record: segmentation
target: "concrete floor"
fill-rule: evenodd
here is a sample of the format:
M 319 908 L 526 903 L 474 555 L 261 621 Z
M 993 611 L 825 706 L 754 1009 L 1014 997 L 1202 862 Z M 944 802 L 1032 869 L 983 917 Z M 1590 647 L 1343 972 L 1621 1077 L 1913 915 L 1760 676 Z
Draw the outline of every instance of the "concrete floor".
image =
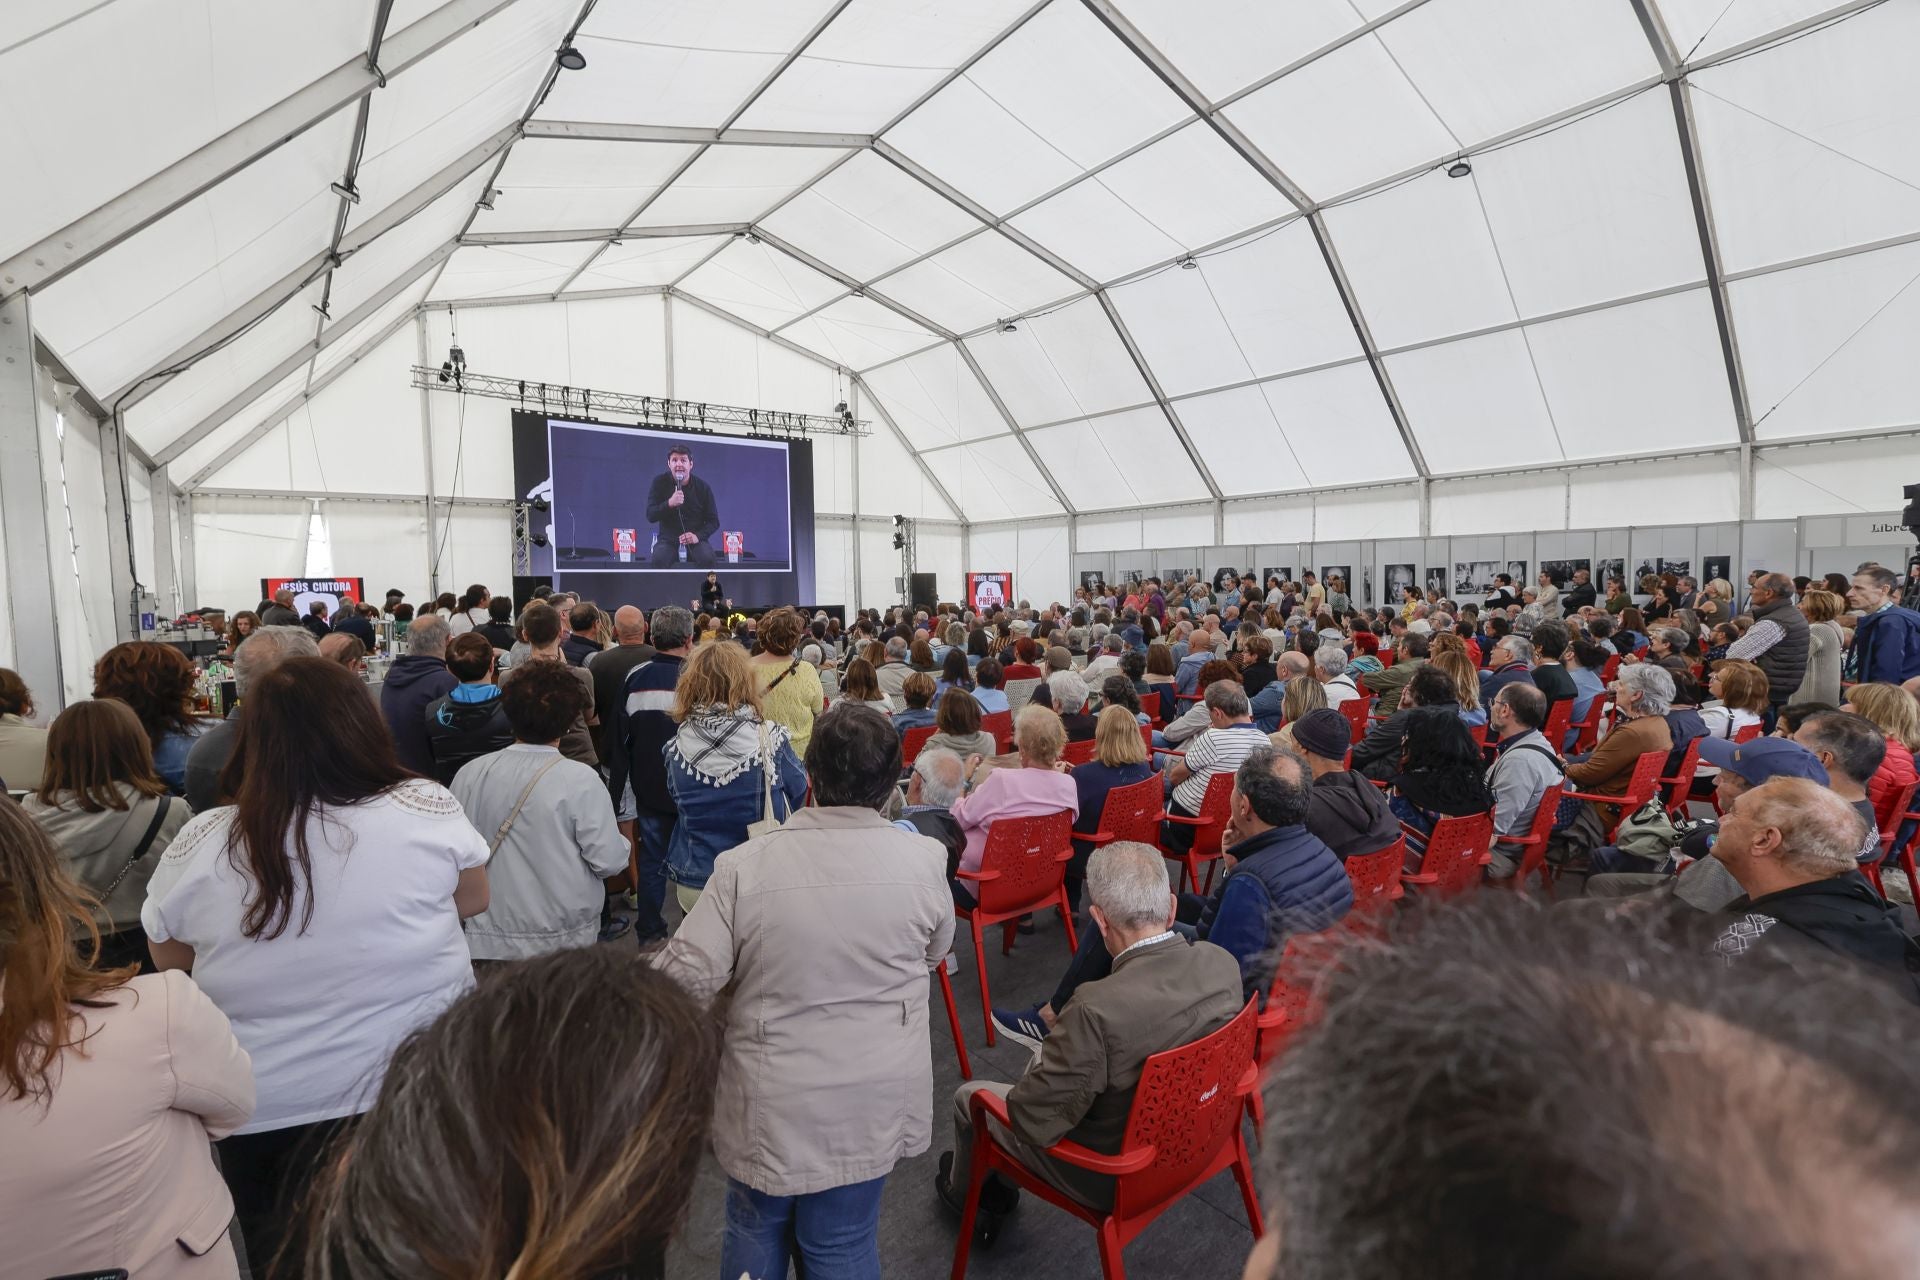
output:
M 951 1098 L 960 1078 L 938 984 L 931 981 L 934 1142 L 927 1154 L 898 1164 L 886 1183 L 880 1225 L 880 1251 L 884 1276 L 926 1280 L 949 1275 L 958 1227 L 932 1189 L 939 1156 L 952 1143 Z M 1240 1195 L 1230 1173 L 1221 1174 L 1163 1215 L 1124 1251 L 1128 1275 L 1136 1277 L 1238 1278 L 1252 1241 Z M 967 1274 L 985 1280 L 1074 1280 L 1101 1275 L 1093 1230 L 1077 1219 L 1027 1194 L 991 1249 L 974 1248 Z M 988 970 L 993 1002 L 1002 1007 L 1033 1005 L 1051 993 L 1070 956 L 1056 915 L 1040 920 L 1035 934 L 1019 938 L 1012 956 L 1000 956 L 997 929 L 988 935 Z M 740 1280 L 735 1276 L 720 1277 L 719 1260 L 724 1223 L 724 1179 L 710 1158 L 703 1163 L 687 1223 L 669 1258 L 668 1280 Z M 970 939 L 963 924 L 955 947 L 961 968 L 953 984 L 975 1078 L 1013 1081 L 1029 1058 L 1026 1049 L 1004 1039 L 992 1049 L 985 1045 Z

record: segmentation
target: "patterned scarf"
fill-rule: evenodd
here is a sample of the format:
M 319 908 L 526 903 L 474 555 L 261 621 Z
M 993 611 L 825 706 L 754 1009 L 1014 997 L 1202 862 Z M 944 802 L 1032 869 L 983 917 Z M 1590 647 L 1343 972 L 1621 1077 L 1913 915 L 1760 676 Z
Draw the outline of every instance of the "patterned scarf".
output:
M 760 735 L 762 722 L 749 706 L 729 710 L 715 703 L 696 708 L 678 728 L 666 752 L 705 785 L 724 787 L 760 761 Z M 770 772 L 780 745 L 786 741 L 788 731 L 778 723 L 766 722 L 769 754 L 765 762 Z

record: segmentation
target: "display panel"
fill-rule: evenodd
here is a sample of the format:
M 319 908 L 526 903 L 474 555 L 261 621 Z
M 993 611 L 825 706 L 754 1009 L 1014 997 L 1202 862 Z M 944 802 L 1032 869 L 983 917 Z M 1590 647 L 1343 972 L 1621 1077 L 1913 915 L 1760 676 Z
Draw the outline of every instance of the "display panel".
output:
M 971 572 L 966 575 L 966 594 L 968 605 L 974 612 L 989 614 L 1008 607 L 1014 599 L 1011 572 Z

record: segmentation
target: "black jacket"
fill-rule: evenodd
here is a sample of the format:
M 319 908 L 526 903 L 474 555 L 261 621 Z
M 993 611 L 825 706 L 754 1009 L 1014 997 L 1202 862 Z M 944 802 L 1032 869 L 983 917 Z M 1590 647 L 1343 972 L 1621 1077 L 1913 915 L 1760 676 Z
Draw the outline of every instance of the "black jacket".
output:
M 351 634 L 360 639 L 369 654 L 375 653 L 376 645 L 375 633 L 372 625 L 367 619 L 356 616 L 349 616 L 336 621 L 332 628 L 333 632 Z M 428 659 L 430 661 L 443 663 L 441 659 Z
M 331 633 L 331 629 L 326 621 L 315 615 L 310 614 L 300 619 L 300 625 L 315 637 L 316 641 L 323 639 Z
M 496 650 L 511 651 L 518 638 L 514 628 L 505 622 L 490 621 L 475 628 L 475 632 L 484 636 Z
M 1401 836 L 1399 821 L 1389 806 L 1386 794 L 1366 779 L 1348 770 L 1325 774 L 1314 780 L 1306 828 L 1342 858 L 1376 852 L 1393 844 Z
M 590 659 L 602 651 L 600 645 L 587 637 L 575 634 L 562 641 L 560 647 L 568 664 L 577 667 L 585 667 Z
M 476 758 L 502 749 L 512 744 L 514 739 L 497 690 L 491 698 L 480 702 L 455 701 L 451 694 L 435 699 L 425 710 L 425 730 L 433 762 L 432 777 L 444 785 L 450 784 L 460 767 Z
M 682 506 L 675 508 L 667 505 L 676 487 L 672 473 L 663 472 L 655 478 L 649 488 L 646 510 L 647 520 L 658 528 L 656 542 L 672 543 L 684 532 L 694 533 L 704 542 L 719 530 L 720 524 L 714 492 L 705 480 L 696 475 L 690 476 L 684 488 Z
M 425 715 L 427 706 L 451 691 L 459 682 L 440 658 L 409 654 L 395 661 L 389 669 L 381 693 L 381 709 L 393 738 L 402 765 L 424 776 L 434 776 L 434 761 L 427 735 Z
M 1534 668 L 1532 672 L 1532 681 L 1547 698 L 1550 704 L 1561 701 L 1572 701 L 1577 699 L 1578 691 L 1566 669 L 1557 663 L 1545 663 Z
M 1562 590 L 1562 605 L 1565 612 L 1570 615 L 1576 613 L 1580 608 L 1595 605 L 1597 601 L 1597 591 L 1595 585 L 1590 582 L 1586 584 L 1571 583 Z
M 1769 947 L 1813 947 L 1848 958 L 1895 984 L 1909 1000 L 1920 1004 L 1920 947 L 1901 929 L 1896 909 L 1886 903 L 1857 870 L 1751 899 L 1738 899 L 1726 909 L 1726 927 L 1714 944 L 1716 952 L 1729 957 Z
M 610 776 L 625 780 L 625 759 L 622 747 L 621 723 L 625 705 L 627 676 L 633 668 L 657 655 L 652 645 L 642 643 L 635 645 L 622 644 L 600 652 L 587 665 L 593 679 L 595 695 L 595 713 L 601 723 L 596 731 L 596 744 L 602 763 L 606 765 Z

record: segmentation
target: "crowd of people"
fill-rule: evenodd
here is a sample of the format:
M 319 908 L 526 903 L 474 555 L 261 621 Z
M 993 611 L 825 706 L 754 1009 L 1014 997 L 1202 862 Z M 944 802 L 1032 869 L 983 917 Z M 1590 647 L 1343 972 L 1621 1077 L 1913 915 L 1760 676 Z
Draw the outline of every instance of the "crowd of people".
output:
M 1213 1034 L 1270 991 L 1286 943 L 1340 927 L 1356 906 L 1348 862 L 1404 844 L 1410 874 L 1445 823 L 1486 819 L 1489 882 L 1515 881 L 1556 787 L 1545 869 L 1569 905 L 1484 890 L 1470 906 L 1414 892 L 1421 928 L 1328 974 L 1325 1024 L 1279 1060 L 1265 1159 L 1286 1229 L 1261 1242 L 1247 1275 L 1550 1274 L 1569 1248 L 1633 1264 L 1711 1197 L 1716 1224 L 1786 1231 L 1752 1205 L 1821 1184 L 1794 1247 L 1872 1253 L 1841 1221 L 1906 1188 L 1915 1126 L 1862 1100 L 1913 1083 L 1902 1023 L 1920 1000 L 1920 951 L 1885 891 L 1911 842 L 1920 722 L 1920 613 L 1899 602 L 1900 575 L 1871 563 L 1841 582 L 1756 572 L 1746 582 L 1549 580 L 1461 602 L 1411 588 L 1391 610 L 1358 607 L 1342 581 L 1094 585 L 1055 605 L 727 618 L 677 607 L 612 609 L 544 587 L 519 605 L 478 585 L 415 612 L 401 595 L 298 617 L 288 597 L 231 617 L 236 706 L 221 720 L 197 705 L 194 664 L 165 644 L 121 643 L 98 660 L 93 695 L 39 725 L 32 689 L 0 673 L 0 877 L 0 1215 L 39 1226 L 9 1235 L 7 1273 L 258 1276 L 659 1276 L 705 1150 L 727 1179 L 722 1277 L 878 1277 L 880 1194 L 893 1167 L 936 1143 L 930 972 L 956 970 L 955 919 L 978 906 L 996 822 L 1068 815 L 1060 878 L 1080 942 L 1048 1001 L 990 1015 L 1032 1058 L 1018 1080 L 963 1085 L 934 1190 L 957 1211 L 967 1192 L 981 1090 L 998 1099 L 993 1138 L 1048 1187 L 1096 1211 L 1114 1207 L 1115 1177 L 1057 1157 L 1057 1142 L 1117 1153 L 1147 1059 Z M 1629 1153 L 1601 1135 L 1590 1092 L 1670 1108 L 1710 1136 L 1746 1120 L 1757 1144 L 1791 1117 L 1782 1100 L 1704 1087 L 1724 1069 L 1799 1080 L 1832 1124 L 1801 1158 L 1730 1164 L 1706 1147 Z M 1442 1142 L 1451 1114 L 1492 1107 L 1486 1091 L 1450 1076 L 1435 1097 L 1408 1095 L 1401 1073 L 1457 1059 L 1494 1073 L 1502 1124 Z M 1596 1021 L 1642 1043 L 1615 1080 L 1540 1078 Z M 1152 842 L 1116 838 L 1102 826 L 1143 792 L 1158 797 Z M 1661 1066 L 1652 1042 L 1712 1018 L 1686 1071 Z M 406 638 L 373 698 L 362 676 L 380 625 Z M 1360 1272 L 1338 1257 L 1343 1234 L 1379 1227 L 1379 1256 Z M 1642 760 L 1670 787 L 1646 807 L 1625 803 Z M 996 1173 L 980 1194 L 996 1214 L 1018 1201 Z M 1781 1030 L 1767 1000 L 1813 1021 Z M 1672 1205 L 1619 1206 L 1674 1187 Z

